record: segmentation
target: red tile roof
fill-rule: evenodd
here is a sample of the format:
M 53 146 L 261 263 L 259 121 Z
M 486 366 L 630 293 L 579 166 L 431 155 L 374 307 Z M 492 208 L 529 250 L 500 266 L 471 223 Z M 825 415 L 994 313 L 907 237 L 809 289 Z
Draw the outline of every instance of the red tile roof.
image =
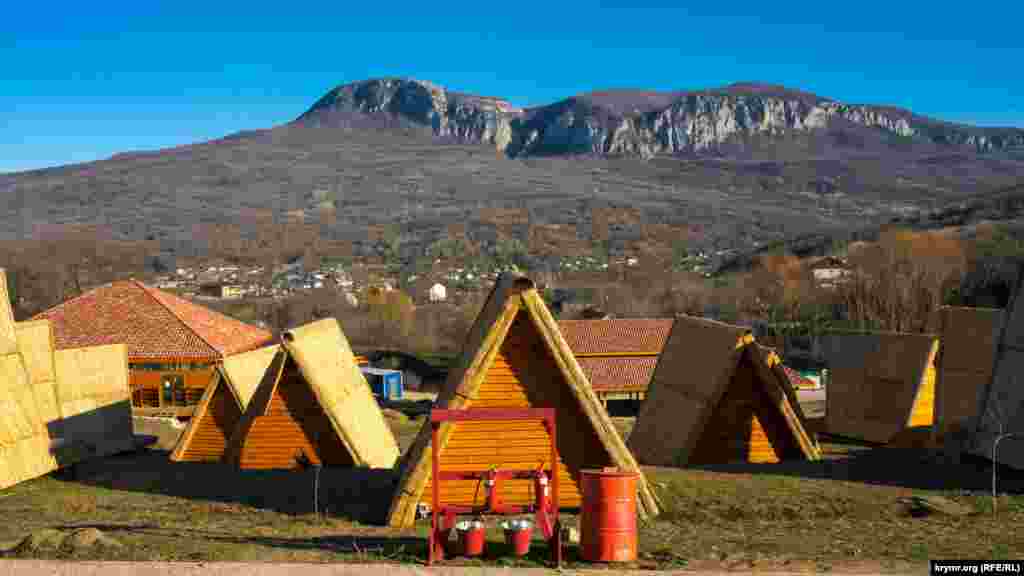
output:
M 653 374 L 659 355 L 664 347 L 673 323 L 673 319 L 619 319 L 563 320 L 558 323 L 562 333 L 596 392 L 643 391 L 647 389 Z
M 579 364 L 596 392 L 646 391 L 653 375 L 658 360 L 658 356 L 642 356 L 640 357 L 584 357 L 578 359 Z
M 633 353 L 638 354 L 660 354 L 666 342 L 674 320 L 669 318 L 623 319 L 565 320 L 558 321 L 560 328 L 570 348 L 576 355 Z
M 37 315 L 32 319 L 50 319 L 57 349 L 62 349 L 118 343 L 127 343 L 130 361 L 169 359 L 200 361 L 214 361 L 233 354 L 254 349 L 272 339 L 271 333 L 133 280 L 127 280 L 101 286 Z

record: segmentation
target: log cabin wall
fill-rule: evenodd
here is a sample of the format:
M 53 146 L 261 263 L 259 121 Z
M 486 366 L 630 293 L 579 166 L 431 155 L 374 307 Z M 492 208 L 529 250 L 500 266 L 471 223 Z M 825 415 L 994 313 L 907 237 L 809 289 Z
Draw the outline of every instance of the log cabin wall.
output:
M 750 350 L 743 354 L 729 385 L 711 414 L 698 440 L 690 464 L 723 463 L 741 461 L 756 463 L 775 463 L 786 457 L 799 454 L 800 450 L 780 413 L 764 390 L 750 358 Z
M 234 397 L 228 388 L 226 382 L 221 381 L 218 385 L 204 412 L 196 417 L 200 420 L 195 424 L 196 428 L 188 445 L 182 454 L 181 459 L 185 461 L 203 461 L 214 462 L 219 461 L 224 453 L 229 439 L 241 416 L 241 411 Z
M 299 467 L 297 458 L 301 452 L 313 463 L 328 466 L 352 466 L 354 462 L 341 440 L 331 426 L 329 419 L 293 360 L 289 358 L 280 379 L 263 413 L 255 418 L 247 434 L 241 440 L 240 467 L 248 469 L 286 469 Z
M 929 365 L 926 371 L 924 380 L 918 392 L 913 405 L 909 422 L 909 427 L 930 426 L 934 425 L 935 399 L 936 369 L 934 365 Z
M 213 364 L 204 368 L 184 370 L 156 370 L 142 369 L 132 364 L 129 371 L 129 380 L 132 393 L 132 407 L 137 412 L 141 409 L 194 407 L 200 400 L 205 390 L 212 381 L 214 372 Z M 163 377 L 168 375 L 178 375 L 183 376 L 184 387 L 182 391 L 176 394 L 169 403 L 164 397 L 161 390 L 161 385 Z
M 521 311 L 517 316 L 476 394 L 465 408 L 508 408 L 557 407 L 556 421 L 559 456 L 561 507 L 571 508 L 580 507 L 579 470 L 586 468 L 598 468 L 611 465 L 612 461 L 582 410 L 541 337 L 526 313 Z M 543 461 L 545 470 L 550 470 L 550 440 L 541 422 L 492 421 L 457 423 L 440 458 L 442 469 L 484 471 L 494 467 L 537 469 Z M 475 481 L 444 481 L 441 486 L 441 502 L 468 505 L 485 502 L 485 490 Z M 504 502 L 512 504 L 528 504 L 533 502 L 533 481 L 505 481 L 500 493 Z M 429 476 L 420 502 L 430 504 L 432 495 Z

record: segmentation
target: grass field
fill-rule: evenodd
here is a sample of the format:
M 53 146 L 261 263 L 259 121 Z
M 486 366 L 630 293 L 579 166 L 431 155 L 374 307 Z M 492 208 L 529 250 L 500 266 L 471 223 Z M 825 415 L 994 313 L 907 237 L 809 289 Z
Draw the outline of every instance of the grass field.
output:
M 924 460 L 920 451 L 860 448 L 826 443 L 826 462 L 773 465 L 732 465 L 694 469 L 647 469 L 666 510 L 657 520 L 640 525 L 640 567 L 874 570 L 885 569 L 921 569 L 929 558 L 1018 558 L 1024 556 L 1024 532 L 1016 529 L 1024 520 L 1024 477 L 1005 475 L 1001 485 L 1014 495 L 1000 497 L 998 516 L 993 517 L 986 491 L 990 477 L 986 464 L 950 465 Z M 375 561 L 421 562 L 425 556 L 426 523 L 398 532 L 381 526 L 395 480 L 390 471 L 326 469 L 320 475 L 319 505 L 325 514 L 313 515 L 313 472 L 239 472 L 214 464 L 170 463 L 166 452 L 155 450 L 89 462 L 79 467 L 75 479 L 54 475 L 27 482 L 0 493 L 0 540 L 8 549 L 31 532 L 96 527 L 123 547 L 24 549 L 8 554 L 33 557 L 144 560 Z M 910 516 L 897 499 L 922 494 L 943 495 L 975 512 L 967 516 Z M 423 420 L 388 417 L 400 443 L 405 449 Z M 495 555 L 484 562 L 532 564 L 544 561 L 543 543 L 538 542 L 529 558 L 512 562 L 498 545 L 490 545 Z M 616 419 L 621 429 L 628 434 L 630 419 Z M 576 563 L 576 551 L 569 549 L 569 564 Z M 496 544 L 501 538 L 495 529 L 490 535 Z

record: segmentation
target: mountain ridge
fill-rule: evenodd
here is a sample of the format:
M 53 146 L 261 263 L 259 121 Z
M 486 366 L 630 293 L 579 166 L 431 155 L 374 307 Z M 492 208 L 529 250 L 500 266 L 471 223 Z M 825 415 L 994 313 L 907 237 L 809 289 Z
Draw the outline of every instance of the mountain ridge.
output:
M 1024 148 L 1024 128 L 974 126 L 931 118 L 894 106 L 845 103 L 781 85 L 749 81 L 733 83 L 723 87 L 665 92 L 630 89 L 593 90 L 539 106 L 518 109 L 505 99 L 449 91 L 436 83 L 408 78 L 390 77 L 355 82 L 334 87 L 293 122 L 326 126 L 348 113 L 388 116 L 429 130 L 436 137 L 490 145 L 511 157 L 571 154 L 642 157 L 719 154 L 756 137 L 774 138 L 862 129 L 877 130 L 887 137 L 908 139 L 921 143 L 985 153 Z

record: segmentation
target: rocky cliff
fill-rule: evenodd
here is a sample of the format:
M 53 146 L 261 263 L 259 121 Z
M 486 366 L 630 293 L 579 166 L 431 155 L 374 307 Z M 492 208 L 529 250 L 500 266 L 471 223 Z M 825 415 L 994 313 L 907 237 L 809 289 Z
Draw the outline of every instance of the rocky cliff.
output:
M 860 131 L 860 138 L 880 138 L 905 144 L 960 148 L 981 153 L 1024 148 L 1024 128 L 981 128 L 938 121 L 896 108 L 866 105 L 851 105 L 779 86 L 751 83 L 734 84 L 720 89 L 667 93 L 628 91 L 598 92 L 577 96 L 549 105 L 523 110 L 502 99 L 455 93 L 426 81 L 393 78 L 369 80 L 337 87 L 324 96 L 295 122 L 326 125 L 332 117 L 353 113 L 390 119 L 429 129 L 438 138 L 490 144 L 512 156 L 579 154 L 650 157 L 658 155 L 707 154 L 754 139 L 771 139 L 821 135 L 843 131 Z

